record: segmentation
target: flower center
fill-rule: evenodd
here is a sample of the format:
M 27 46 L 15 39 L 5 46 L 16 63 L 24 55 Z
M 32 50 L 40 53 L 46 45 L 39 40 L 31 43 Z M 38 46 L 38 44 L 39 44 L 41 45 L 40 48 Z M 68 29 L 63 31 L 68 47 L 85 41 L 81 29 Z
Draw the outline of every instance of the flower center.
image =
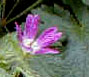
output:
M 34 50 L 30 53 L 33 54 L 37 51 L 40 50 L 40 47 L 36 41 L 32 43 L 31 48 Z
M 22 48 L 25 52 L 29 52 L 30 54 L 35 54 L 36 51 L 40 50 L 40 47 L 39 44 L 36 41 L 35 42 L 33 42 L 33 39 L 28 39 L 28 38 L 26 38 L 23 40 L 23 45 L 25 46 L 24 48 Z M 28 48 L 31 48 L 31 49 L 28 49 Z M 26 47 L 27 47 L 27 48 Z
M 23 45 L 27 47 L 31 47 L 30 46 L 33 41 L 33 39 L 31 39 L 25 38 L 23 41 Z

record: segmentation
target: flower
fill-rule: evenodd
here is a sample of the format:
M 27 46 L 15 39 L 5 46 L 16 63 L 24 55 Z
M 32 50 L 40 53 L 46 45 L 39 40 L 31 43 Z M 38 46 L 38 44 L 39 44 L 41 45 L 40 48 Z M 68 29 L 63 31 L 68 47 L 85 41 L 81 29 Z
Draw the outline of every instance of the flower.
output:
M 36 37 L 38 30 L 38 28 L 40 17 L 41 16 L 37 15 L 28 14 L 28 16 L 27 16 L 24 30 L 22 32 L 20 25 L 17 24 L 17 22 L 15 22 L 16 25 L 17 37 L 19 41 L 21 47 L 23 51 L 29 53 L 33 55 L 42 54 L 57 54 L 61 52 L 55 49 L 50 48 L 49 46 L 57 41 L 61 38 L 62 34 L 62 32 L 56 32 L 58 31 L 57 27 L 54 26 L 49 28 L 45 30 L 44 31 L 36 40 L 35 37 Z

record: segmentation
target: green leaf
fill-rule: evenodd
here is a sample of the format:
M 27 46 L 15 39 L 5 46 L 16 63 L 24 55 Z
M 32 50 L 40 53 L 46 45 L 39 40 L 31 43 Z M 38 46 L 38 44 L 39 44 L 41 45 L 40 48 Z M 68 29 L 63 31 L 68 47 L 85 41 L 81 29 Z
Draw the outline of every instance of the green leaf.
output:
M 40 14 L 42 18 L 41 18 L 44 23 L 43 25 L 42 23 L 42 26 L 47 27 L 49 27 L 53 25 L 57 25 L 59 27 L 59 31 L 62 31 L 65 35 L 69 36 L 67 37 L 68 41 L 67 46 L 65 51 L 59 55 L 56 55 L 50 56 L 50 58 L 46 56 L 42 56 L 41 59 L 40 57 L 36 60 L 33 61 L 35 62 L 37 61 L 33 67 L 34 67 L 34 69 L 36 68 L 37 64 L 38 63 L 40 64 L 37 66 L 40 66 L 42 67 L 37 70 L 42 69 L 41 74 L 43 73 L 42 77 L 46 77 L 44 76 L 50 77 L 80 77 L 78 76 L 83 77 L 88 77 L 89 75 L 89 67 L 88 69 L 89 63 L 89 35 L 88 37 L 89 33 L 89 11 L 87 7 L 87 6 L 82 5 L 82 3 L 77 4 L 79 3 L 76 1 L 71 1 L 69 2 L 73 2 L 68 4 L 70 4 L 77 19 L 77 21 L 74 17 L 68 10 L 65 10 L 57 5 L 54 5 L 54 9 L 56 13 L 57 11 L 57 15 L 47 14 L 49 13 L 45 12 L 38 8 L 37 10 L 33 10 L 34 13 L 36 13 Z M 44 74 L 44 72 L 46 72 L 45 75 Z M 41 60 L 40 61 L 39 63 L 38 61 Z
M 7 73 L 4 69 L 0 68 L 0 77 L 13 77 Z
M 83 3 L 87 5 L 89 5 L 89 0 L 82 0 Z

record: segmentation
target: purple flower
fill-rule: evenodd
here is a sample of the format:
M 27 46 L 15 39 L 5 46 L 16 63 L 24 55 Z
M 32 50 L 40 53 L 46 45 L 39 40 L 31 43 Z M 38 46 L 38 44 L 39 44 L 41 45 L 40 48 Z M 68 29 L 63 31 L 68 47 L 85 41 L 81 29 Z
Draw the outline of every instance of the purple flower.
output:
M 16 23 L 18 22 L 15 22 L 16 26 L 17 34 L 18 39 L 21 47 L 24 52 L 27 52 L 34 55 L 41 54 L 57 54 L 61 52 L 55 49 L 50 48 L 50 45 L 54 43 L 60 39 L 62 35 L 62 32 L 56 32 L 58 31 L 57 27 L 54 26 L 47 29 L 36 39 L 35 38 L 37 34 L 38 30 L 38 28 L 40 17 L 39 15 L 35 15 L 29 14 L 26 19 L 25 28 L 23 32 L 22 33 L 21 27 Z

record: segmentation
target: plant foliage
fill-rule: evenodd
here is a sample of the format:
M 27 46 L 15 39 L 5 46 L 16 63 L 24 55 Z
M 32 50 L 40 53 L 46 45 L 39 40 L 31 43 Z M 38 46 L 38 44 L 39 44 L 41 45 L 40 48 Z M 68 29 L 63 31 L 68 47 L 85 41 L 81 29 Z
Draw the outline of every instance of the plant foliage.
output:
M 1 71 L 0 75 L 4 77 L 3 74 L 6 74 L 7 76 L 8 77 L 14 77 L 18 74 L 21 73 L 26 77 L 88 77 L 89 75 L 89 10 L 88 6 L 83 5 L 82 1 L 78 0 L 77 1 L 73 0 L 63 0 L 65 4 L 69 5 L 72 8 L 73 14 L 68 10 L 61 7 L 56 4 L 55 3 L 54 8 L 51 8 L 47 6 L 43 5 L 42 7 L 32 10 L 32 13 L 35 14 L 39 14 L 41 17 L 41 23 L 39 27 L 40 28 L 39 33 L 39 34 L 45 29 L 51 26 L 56 25 L 58 26 L 60 32 L 61 31 L 62 31 L 64 36 L 66 36 L 66 39 L 63 40 L 66 40 L 67 41 L 66 45 L 63 45 L 64 48 L 65 46 L 65 50 L 59 54 L 55 55 L 42 55 L 32 56 L 28 54 L 23 53 L 18 43 L 18 41 L 16 37 L 16 32 L 10 33 L 12 34 L 7 34 L 7 35 L 0 39 L 0 73 Z M 59 48 L 60 50 L 60 46 L 58 46 Z M 60 39 L 62 40 L 64 38 Z

